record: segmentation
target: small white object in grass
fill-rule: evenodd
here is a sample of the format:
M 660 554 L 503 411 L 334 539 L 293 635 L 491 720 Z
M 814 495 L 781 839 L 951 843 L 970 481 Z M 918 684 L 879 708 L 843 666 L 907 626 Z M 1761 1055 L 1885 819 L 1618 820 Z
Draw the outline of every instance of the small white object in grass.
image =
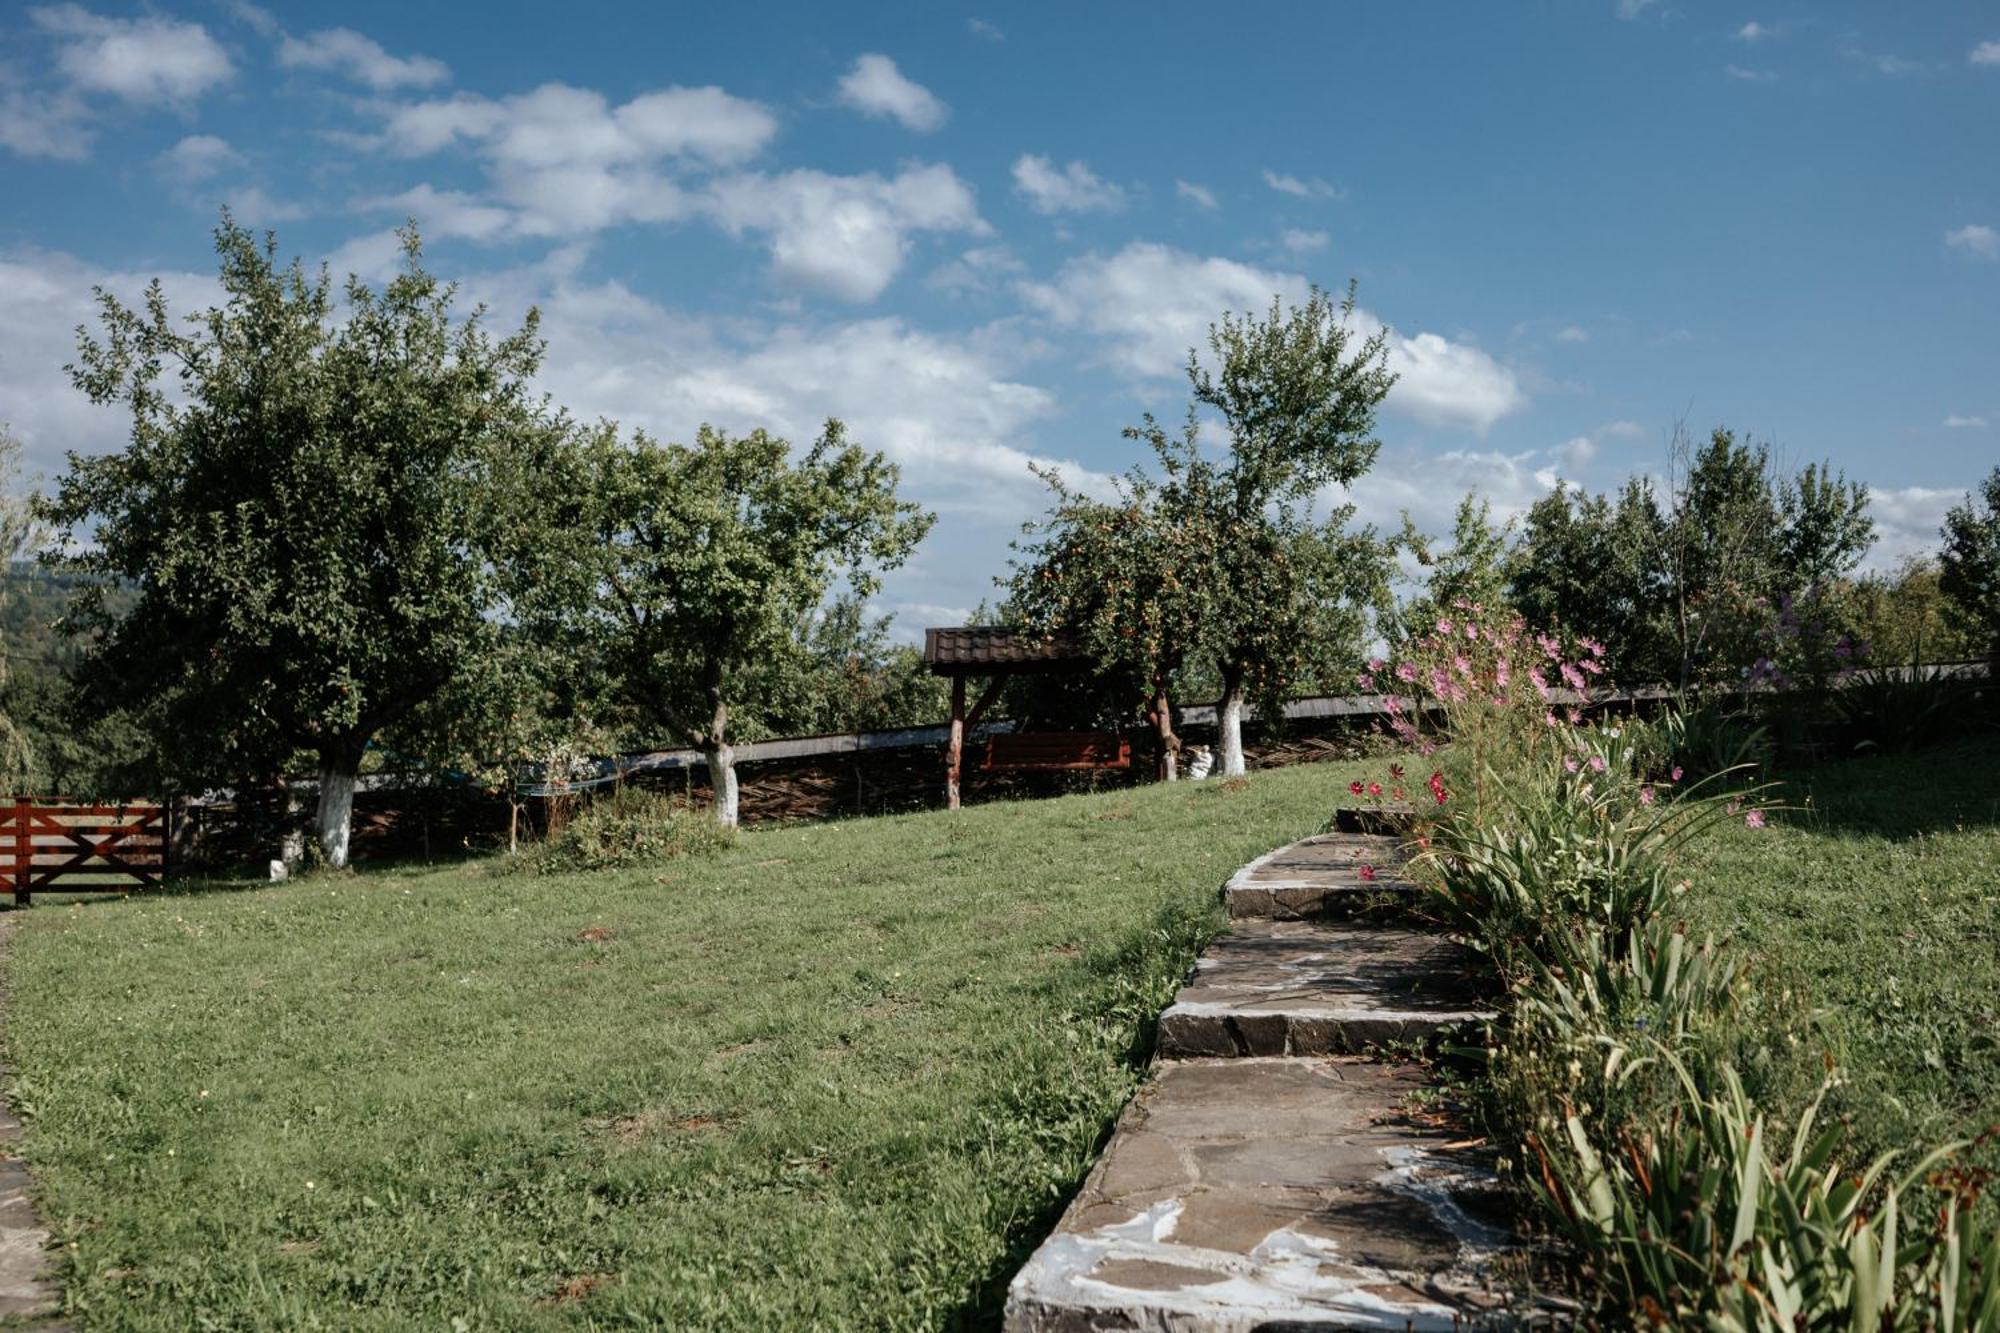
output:
M 274 859 L 269 862 L 269 882 L 278 883 L 286 881 L 289 877 L 289 868 L 283 859 Z
M 1211 748 L 1207 746 L 1192 746 L 1190 750 L 1190 759 L 1187 772 L 1190 780 L 1204 780 L 1213 769 L 1214 757 Z

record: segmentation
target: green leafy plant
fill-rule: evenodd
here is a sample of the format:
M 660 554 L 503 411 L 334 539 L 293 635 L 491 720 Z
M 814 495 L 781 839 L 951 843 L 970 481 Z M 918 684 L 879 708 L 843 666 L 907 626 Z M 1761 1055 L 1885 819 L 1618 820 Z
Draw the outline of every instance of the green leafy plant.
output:
M 644 866 L 678 858 L 711 854 L 734 844 L 734 831 L 673 797 L 640 789 L 623 787 L 589 802 L 540 845 L 528 852 L 520 864 L 543 875 Z

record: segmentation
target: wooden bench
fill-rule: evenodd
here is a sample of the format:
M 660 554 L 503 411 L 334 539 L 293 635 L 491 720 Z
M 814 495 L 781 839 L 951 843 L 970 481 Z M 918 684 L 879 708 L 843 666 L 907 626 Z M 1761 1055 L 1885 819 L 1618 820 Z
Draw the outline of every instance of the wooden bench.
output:
M 1132 763 L 1130 742 L 1118 732 L 1040 732 L 1001 734 L 989 738 L 982 768 L 986 770 L 1092 770 L 1129 768 Z

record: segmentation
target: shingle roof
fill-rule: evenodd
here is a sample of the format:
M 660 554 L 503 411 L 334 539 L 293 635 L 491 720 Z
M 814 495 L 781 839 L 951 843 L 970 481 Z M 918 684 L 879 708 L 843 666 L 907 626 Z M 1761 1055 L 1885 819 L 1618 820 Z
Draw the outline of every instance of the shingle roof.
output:
M 1076 637 L 1066 634 L 1045 635 L 1007 627 L 981 626 L 927 628 L 923 658 L 932 673 L 941 675 L 982 674 L 995 669 L 1011 671 L 1038 671 L 1080 666 L 1090 661 Z

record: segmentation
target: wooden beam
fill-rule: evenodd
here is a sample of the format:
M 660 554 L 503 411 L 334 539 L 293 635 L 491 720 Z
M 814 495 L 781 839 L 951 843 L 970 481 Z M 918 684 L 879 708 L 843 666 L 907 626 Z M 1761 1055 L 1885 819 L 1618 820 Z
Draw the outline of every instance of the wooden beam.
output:
M 964 741 L 967 729 L 966 716 L 966 688 L 964 675 L 954 675 L 951 679 L 951 707 L 945 755 L 947 810 L 958 810 L 961 804 L 961 792 L 960 788 Z

